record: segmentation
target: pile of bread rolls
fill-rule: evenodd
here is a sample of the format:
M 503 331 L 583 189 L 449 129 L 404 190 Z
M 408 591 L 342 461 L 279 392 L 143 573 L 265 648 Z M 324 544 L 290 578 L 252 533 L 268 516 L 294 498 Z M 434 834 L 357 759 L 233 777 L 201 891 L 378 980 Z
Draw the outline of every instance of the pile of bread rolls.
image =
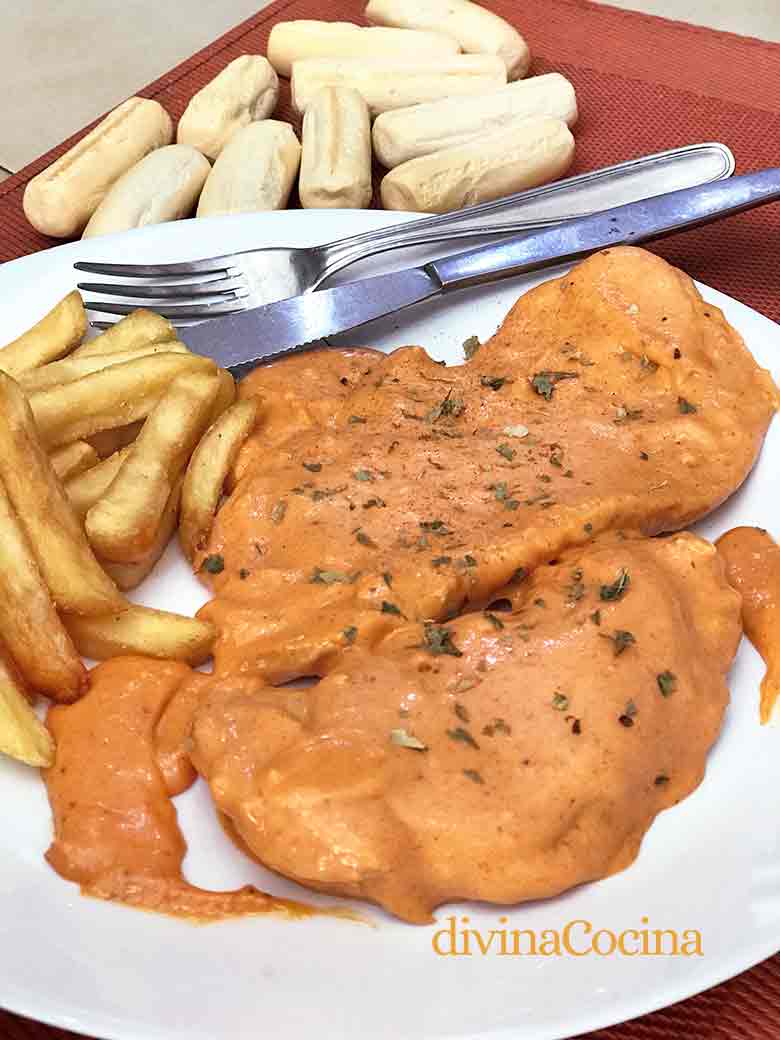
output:
M 364 14 L 370 25 L 306 20 L 277 23 L 270 34 L 267 56 L 247 54 L 235 59 L 191 99 L 175 130 L 170 116 L 157 101 L 134 97 L 124 102 L 60 159 L 29 182 L 24 195 L 24 212 L 35 229 L 57 238 L 90 237 L 187 217 L 284 209 L 296 184 L 303 208 L 365 208 L 371 203 L 373 157 L 388 170 L 380 184 L 381 203 L 386 209 L 440 213 L 500 197 L 560 178 L 572 163 L 575 145 L 570 130 L 578 117 L 574 87 L 558 72 L 523 80 L 531 60 L 525 40 L 513 26 L 471 0 L 369 0 Z M 279 96 L 279 76 L 290 78 L 293 108 L 302 119 L 300 140 L 291 124 L 272 118 Z

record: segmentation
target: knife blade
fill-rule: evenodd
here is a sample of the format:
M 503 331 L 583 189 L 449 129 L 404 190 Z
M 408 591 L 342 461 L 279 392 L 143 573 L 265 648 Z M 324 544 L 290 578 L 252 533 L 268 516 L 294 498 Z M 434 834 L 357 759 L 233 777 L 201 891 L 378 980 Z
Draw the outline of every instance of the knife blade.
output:
M 693 227 L 776 200 L 780 197 L 780 168 L 772 168 L 723 181 L 680 190 L 567 221 L 556 226 L 459 253 L 412 268 L 298 296 L 180 330 L 180 336 L 192 350 L 211 358 L 224 367 L 237 370 L 303 347 L 326 336 L 350 330 L 440 294 L 580 259 L 602 248 L 639 243 Z

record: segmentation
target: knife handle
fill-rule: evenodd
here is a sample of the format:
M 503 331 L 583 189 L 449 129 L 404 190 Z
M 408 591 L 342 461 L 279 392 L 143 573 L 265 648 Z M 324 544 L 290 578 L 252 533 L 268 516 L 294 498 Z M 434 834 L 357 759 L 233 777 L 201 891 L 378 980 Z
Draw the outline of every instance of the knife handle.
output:
M 780 168 L 771 168 L 762 171 L 736 176 L 724 181 L 683 189 L 568 221 L 562 224 L 442 258 L 424 265 L 423 270 L 439 281 L 442 291 L 454 290 L 577 260 L 601 249 L 621 245 L 634 245 L 697 226 L 776 200 L 780 198 Z

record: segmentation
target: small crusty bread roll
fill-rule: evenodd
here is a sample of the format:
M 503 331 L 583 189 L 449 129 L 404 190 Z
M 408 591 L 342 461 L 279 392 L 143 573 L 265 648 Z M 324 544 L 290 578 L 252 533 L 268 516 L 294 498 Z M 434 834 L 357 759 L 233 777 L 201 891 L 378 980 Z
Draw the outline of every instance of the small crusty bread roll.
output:
M 574 140 L 564 121 L 552 119 L 527 119 L 522 117 L 495 132 L 474 138 L 465 144 L 411 160 L 398 166 L 385 176 L 381 184 L 381 196 L 384 209 L 441 213 L 492 200 L 554 180 L 567 171 L 574 157 Z
M 314 97 L 303 118 L 301 170 L 299 180 L 299 195 L 303 208 L 366 208 L 372 197 L 370 118 L 367 105 L 361 94 L 354 89 L 341 87 L 323 87 Z
M 278 78 L 271 64 L 264 56 L 246 54 L 234 59 L 212 80 L 192 97 L 179 122 L 177 130 L 177 143 L 192 145 L 210 159 L 215 160 L 234 133 L 251 122 L 267 118 L 273 111 L 278 100 L 279 88 Z
M 135 165 L 115 182 L 87 224 L 82 237 L 89 238 L 179 219 L 188 216 L 194 209 L 202 188 L 211 170 L 209 160 L 195 149 L 187 145 L 174 144 L 155 150 Z
M 59 238 L 71 237 L 81 232 L 113 183 L 133 165 L 153 150 L 171 142 L 173 138 L 173 126 L 169 115 L 157 101 L 132 96 L 116 108 L 79 142 L 27 184 L 22 202 L 26 218 L 39 232 Z
M 293 62 L 310 58 L 383 58 L 394 57 L 419 59 L 445 57 L 459 53 L 461 47 L 453 37 L 437 32 L 379 27 L 364 27 L 348 22 L 331 22 L 312 20 L 297 20 L 277 23 L 271 31 L 267 51 L 269 61 L 280 75 L 290 77 Z
M 290 124 L 274 120 L 263 120 L 249 124 L 232 137 L 216 161 L 202 191 L 197 211 L 198 217 L 267 210 L 279 210 L 285 207 L 299 167 L 301 147 Z
M 549 117 L 563 120 L 571 127 L 577 120 L 577 106 L 574 88 L 566 78 L 556 72 L 508 84 L 491 93 L 465 98 L 445 99 L 387 112 L 378 116 L 373 127 L 373 149 L 379 161 L 389 169 L 413 158 L 462 144 L 481 134 L 498 130 L 519 117 Z
M 481 94 L 506 84 L 506 70 L 500 58 L 488 55 L 455 55 L 448 58 L 425 60 L 399 59 L 308 59 L 294 62 L 291 83 L 293 105 L 299 113 L 304 114 L 315 94 L 324 86 L 344 86 L 358 90 L 367 102 L 371 115 L 445 97 Z
M 499 16 L 469 0 L 369 0 L 365 12 L 366 19 L 376 25 L 415 29 L 431 29 L 453 36 L 465 53 L 496 54 L 504 61 L 509 81 L 524 77 L 530 65 L 530 53 L 525 40 L 515 28 Z

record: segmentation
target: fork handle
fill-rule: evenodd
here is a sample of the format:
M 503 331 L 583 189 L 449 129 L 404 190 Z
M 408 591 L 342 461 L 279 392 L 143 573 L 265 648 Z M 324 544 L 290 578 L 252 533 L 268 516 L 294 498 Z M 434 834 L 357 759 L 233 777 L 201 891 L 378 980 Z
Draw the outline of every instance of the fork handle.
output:
M 318 248 L 323 273 L 318 284 L 352 263 L 388 250 L 463 238 L 515 233 L 556 224 L 562 220 L 580 216 L 678 189 L 702 184 L 730 177 L 735 166 L 732 152 L 723 144 L 711 142 L 685 146 L 632 160 L 454 212 L 426 217 L 338 240 Z

